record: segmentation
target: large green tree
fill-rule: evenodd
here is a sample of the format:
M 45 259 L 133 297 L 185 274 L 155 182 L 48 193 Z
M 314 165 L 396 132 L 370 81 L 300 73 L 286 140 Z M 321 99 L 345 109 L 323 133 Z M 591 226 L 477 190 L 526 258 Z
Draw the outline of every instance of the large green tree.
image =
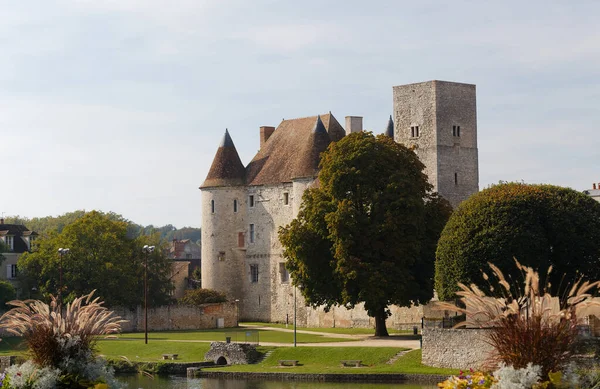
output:
M 502 183 L 479 192 L 460 204 L 448 222 L 440 238 L 437 250 L 435 287 L 440 299 L 454 299 L 458 281 L 467 284 L 487 285 L 481 271 L 489 261 L 497 266 L 514 280 L 521 276 L 514 263 L 514 257 L 523 264 L 539 270 L 540 274 L 545 274 L 548 267 L 552 264 L 551 283 L 554 295 L 562 295 L 560 288 L 565 287 L 582 275 L 595 280 L 600 279 L 600 204 L 589 197 L 572 189 L 549 185 L 530 185 L 522 183 Z
M 141 249 L 145 244 L 154 245 L 158 248 L 148 256 L 148 287 L 149 305 L 160 305 L 170 302 L 169 292 L 173 289 L 170 279 L 171 265 L 157 236 L 141 236 L 133 238 L 128 235 L 128 223 L 123 220 L 116 220 L 114 215 L 93 211 L 87 213 L 64 227 L 61 233 L 52 232 L 37 240 L 36 251 L 21 255 L 18 265 L 24 284 L 45 296 L 58 294 L 60 267 L 63 274 L 63 299 L 67 301 L 96 289 L 98 295 L 110 306 L 135 306 L 143 302 L 143 279 L 145 258 Z M 60 257 L 57 250 L 62 247 L 71 249 L 69 253 Z
M 322 154 L 318 178 L 320 186 L 305 191 L 299 215 L 289 225 L 280 229 L 279 236 L 284 248 L 284 254 L 294 285 L 298 286 L 308 305 L 315 307 L 323 305 L 328 309 L 336 304 L 351 308 L 363 301 L 368 315 L 375 318 L 375 335 L 388 336 L 385 321 L 390 314 L 388 305 L 408 306 L 429 301 L 433 294 L 433 284 L 435 249 L 438 237 L 451 211 L 451 207 L 447 201 L 430 192 L 432 188 L 423 172 L 424 166 L 412 151 L 385 136 L 376 137 L 367 131 L 352 134 L 333 144 Z

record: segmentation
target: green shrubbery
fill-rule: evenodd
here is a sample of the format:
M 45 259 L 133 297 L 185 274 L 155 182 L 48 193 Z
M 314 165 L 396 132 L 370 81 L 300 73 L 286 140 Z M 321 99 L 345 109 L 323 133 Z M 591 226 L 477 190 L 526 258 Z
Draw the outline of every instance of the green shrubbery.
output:
M 183 305 L 198 305 L 210 303 L 218 303 L 227 301 L 226 294 L 210 289 L 190 289 L 186 290 L 184 296 L 178 300 L 178 304 Z

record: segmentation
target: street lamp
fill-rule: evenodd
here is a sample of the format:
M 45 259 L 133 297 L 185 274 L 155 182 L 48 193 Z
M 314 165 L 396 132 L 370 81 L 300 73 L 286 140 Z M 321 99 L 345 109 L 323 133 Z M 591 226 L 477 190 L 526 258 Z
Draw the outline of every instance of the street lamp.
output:
M 297 288 L 298 287 L 294 286 L 294 347 L 298 346 L 297 345 L 297 334 L 296 330 L 297 324 L 297 311 L 296 292 Z
M 236 307 L 236 327 L 239 327 L 239 299 L 235 299 Z
M 69 248 L 59 248 L 58 251 L 60 257 L 59 268 L 59 278 L 58 299 L 58 305 L 61 312 L 62 312 L 62 300 L 63 278 L 63 267 L 62 269 L 63 256 L 69 254 L 70 250 Z
M 144 326 L 145 336 L 145 344 L 149 343 L 148 342 L 148 322 L 147 299 L 147 270 L 148 258 L 149 254 L 153 252 L 156 246 L 143 245 L 142 251 L 144 254 L 145 261 L 144 266 L 144 308 L 145 322 Z

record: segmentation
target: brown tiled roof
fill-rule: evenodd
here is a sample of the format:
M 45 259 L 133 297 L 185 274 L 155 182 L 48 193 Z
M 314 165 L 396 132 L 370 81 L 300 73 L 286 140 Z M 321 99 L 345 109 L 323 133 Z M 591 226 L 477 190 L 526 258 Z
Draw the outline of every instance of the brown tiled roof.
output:
M 283 120 L 246 168 L 246 185 L 253 185 L 274 184 L 284 182 L 290 182 L 295 178 L 316 176 L 319 160 L 319 154 L 326 149 L 330 142 L 340 140 L 346 133 L 332 113 L 320 115 L 323 129 L 315 128 L 318 116 L 314 116 L 289 120 Z
M 235 186 L 244 185 L 245 169 L 240 159 L 239 155 L 227 130 L 225 134 L 216 154 L 206 179 L 200 188 L 227 186 Z

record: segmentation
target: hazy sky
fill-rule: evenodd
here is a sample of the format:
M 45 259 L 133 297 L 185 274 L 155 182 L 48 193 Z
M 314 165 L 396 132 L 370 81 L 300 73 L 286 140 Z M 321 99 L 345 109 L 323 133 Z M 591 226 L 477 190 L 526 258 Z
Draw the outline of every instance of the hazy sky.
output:
M 364 116 L 364 127 L 382 133 L 392 110 L 392 86 L 435 79 L 477 84 L 480 189 L 502 180 L 557 184 L 583 190 L 600 181 L 600 1 L 425 1 L 109 0 L 50 1 L 0 0 L 0 148 L 1 152 L 0 213 L 30 217 L 56 215 L 79 209 L 114 211 L 139 224 L 201 226 L 199 186 L 205 178 L 226 126 L 245 165 L 258 150 L 260 125 L 278 125 L 282 118 L 302 117 L 331 111 L 342 124 L 346 115 Z

